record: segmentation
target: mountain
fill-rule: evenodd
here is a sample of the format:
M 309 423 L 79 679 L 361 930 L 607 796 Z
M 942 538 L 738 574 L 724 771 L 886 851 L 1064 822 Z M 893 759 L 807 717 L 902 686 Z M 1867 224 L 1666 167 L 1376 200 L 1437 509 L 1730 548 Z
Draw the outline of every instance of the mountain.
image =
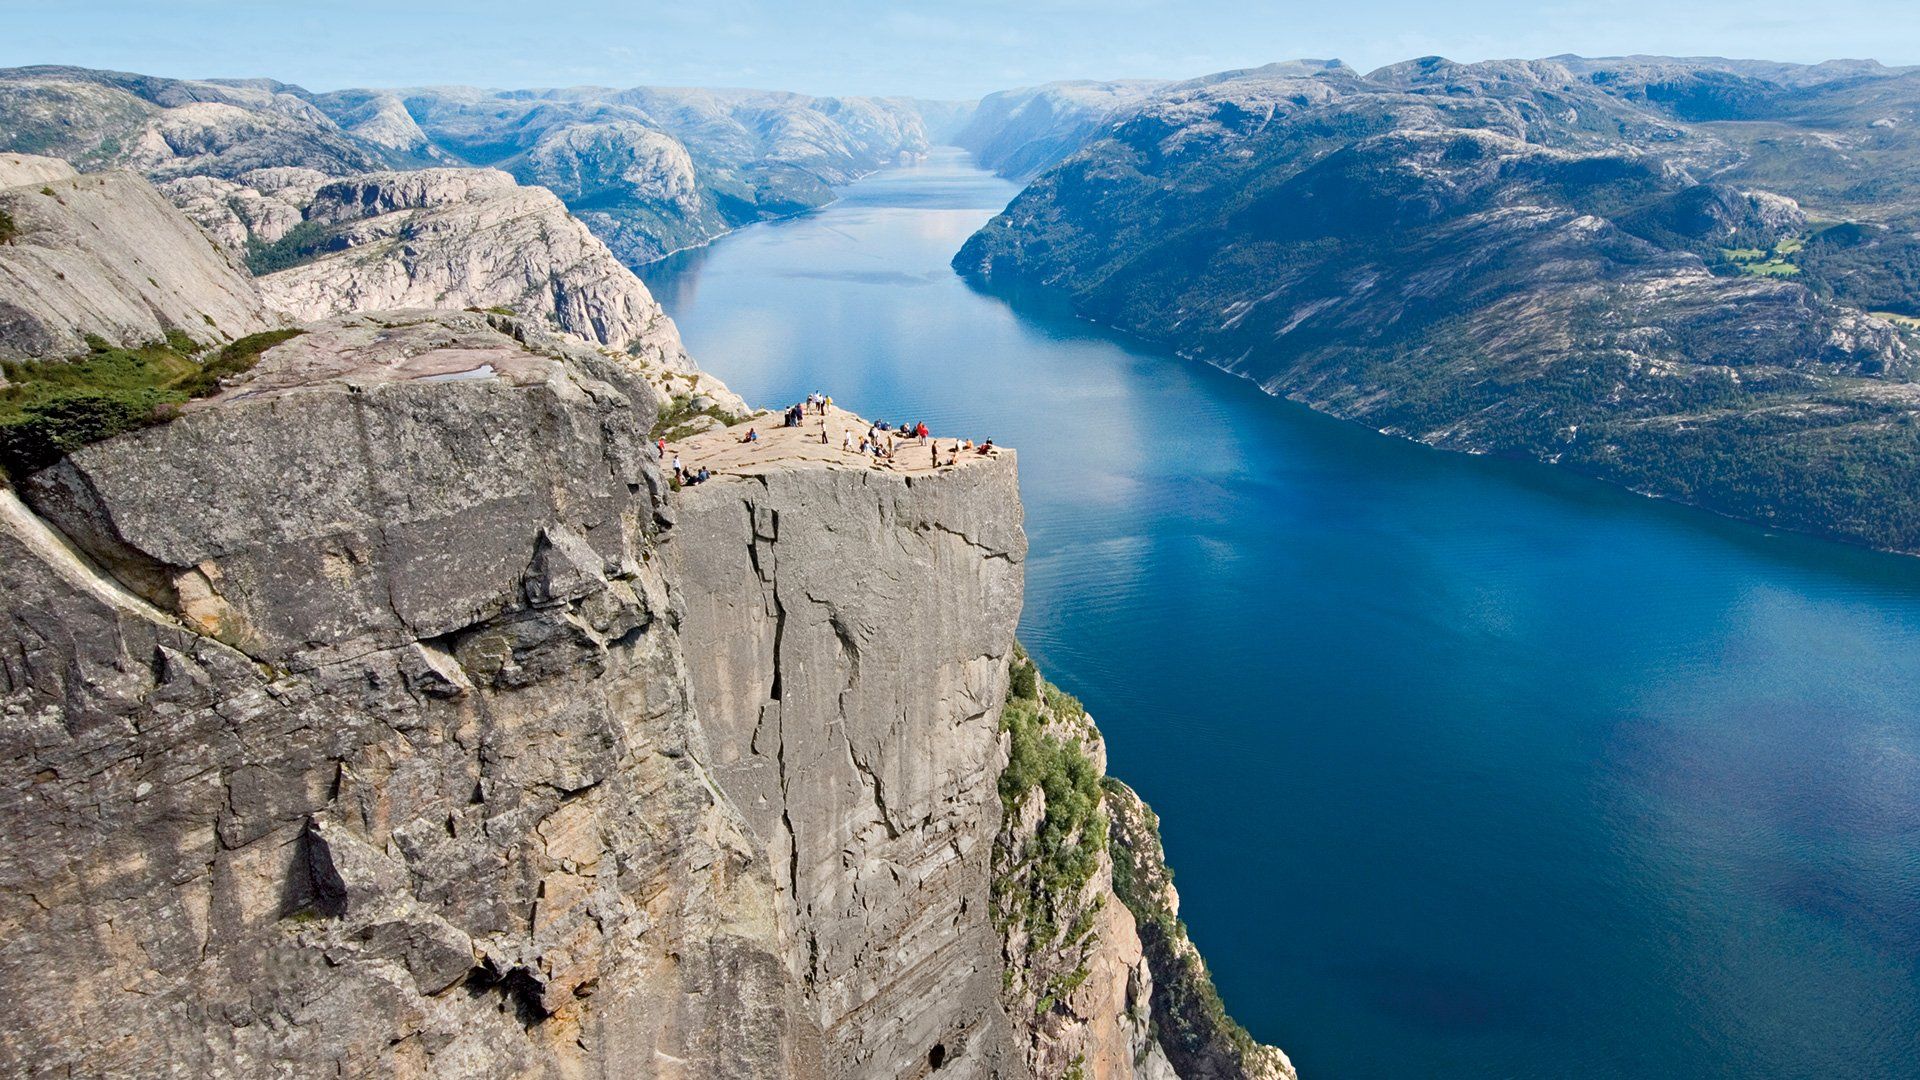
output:
M 0 153 L 0 357 L 19 359 L 85 353 L 91 340 L 127 347 L 161 339 L 170 331 L 182 331 L 204 341 L 223 342 L 278 325 L 246 271 L 198 231 L 144 180 L 123 172 L 81 175 L 58 159 Z
M 0 160 L 0 264 L 33 320 L 0 323 L 8 360 L 0 410 L 0 829 L 0 989 L 16 1006 L 0 1039 L 0 1072 L 101 1075 L 703 1076 L 819 1080 L 924 1075 L 1292 1080 L 1292 1064 L 1233 1024 L 1183 928 L 1152 812 L 1105 771 L 1104 744 L 1084 707 L 1046 682 L 1015 642 L 1026 552 L 1014 453 L 973 454 L 946 466 L 877 463 L 753 412 L 692 366 L 643 287 L 547 193 L 491 170 L 434 168 L 334 178 L 289 166 L 168 182 L 221 236 L 205 234 L 140 176 L 12 154 Z M 659 440 L 713 476 L 687 484 L 665 470 Z M 867 422 L 837 409 L 820 421 L 851 433 Z M 518 313 L 448 305 L 516 297 Z M 254 280 L 234 250 L 279 267 Z M 550 308 L 523 290 L 547 280 Z
M 1123 80 L 1110 82 L 1070 81 L 993 93 L 983 98 L 965 125 L 953 135 L 954 143 L 970 151 L 978 164 L 1010 178 L 1027 180 L 1073 152 L 1096 130 L 1114 116 L 1128 110 L 1168 84 L 1163 80 Z
M 1080 314 L 1247 376 L 1269 391 L 1386 431 L 1450 449 L 1536 458 L 1725 513 L 1897 550 L 1920 553 L 1914 326 L 1919 157 L 1909 145 L 1920 85 L 1914 74 L 1852 63 L 1796 68 L 1728 61 L 1567 59 L 1459 64 L 1428 57 L 1362 75 L 1343 68 L 1252 69 L 1162 88 L 1099 129 L 968 242 L 954 266 L 992 289 L 1060 298 Z
M 320 94 L 270 80 L 182 80 L 69 67 L 0 69 L 0 150 L 63 157 L 85 170 L 115 167 L 138 171 L 157 181 L 196 176 L 230 180 L 269 168 L 299 168 L 333 177 L 436 166 L 496 167 L 526 184 L 549 187 L 630 266 L 706 241 L 742 224 L 803 211 L 832 199 L 831 187 L 872 169 L 926 152 L 929 142 L 921 103 L 897 98 L 825 98 L 766 91 L 647 88 L 494 91 L 460 87 L 338 91 Z M 924 103 L 938 123 L 950 129 L 967 110 L 952 103 Z

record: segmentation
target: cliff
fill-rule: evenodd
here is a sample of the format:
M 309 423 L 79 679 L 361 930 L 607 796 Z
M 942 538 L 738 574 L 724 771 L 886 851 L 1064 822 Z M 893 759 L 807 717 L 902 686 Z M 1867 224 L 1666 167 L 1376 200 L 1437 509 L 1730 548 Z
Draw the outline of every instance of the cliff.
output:
M 200 340 L 226 340 L 273 326 L 249 277 L 137 176 L 117 171 L 83 176 L 59 159 L 11 154 L 0 156 L 0 346 L 0 357 L 13 359 L 85 353 L 89 336 L 117 345 L 142 344 L 179 330 Z
M 369 174 L 320 184 L 299 208 L 307 235 L 290 245 L 285 230 L 265 253 L 264 267 L 274 266 L 276 252 L 293 265 L 263 275 L 259 284 L 268 303 L 303 321 L 356 311 L 418 307 L 503 308 L 671 370 L 693 371 L 675 328 L 636 277 L 548 190 L 517 185 L 509 175 L 493 170 L 433 169 L 410 172 Z
M 1014 641 L 1025 553 L 1013 452 L 878 462 L 838 447 L 865 420 L 835 409 L 820 428 L 723 426 L 731 393 L 709 378 L 498 311 L 362 311 L 246 338 L 218 351 L 169 341 L 11 365 L 0 435 L 56 420 L 66 424 L 0 490 L 0 890 L 0 991 L 17 1005 L 0 1035 L 0 1070 L 10 1074 L 792 1077 L 1176 1076 L 1154 1001 L 1160 985 L 1102 846 L 1072 891 L 1020 869 L 1049 835 L 1052 788 L 1008 802 L 1034 760 Z M 124 177 L 124 199 L 156 220 L 149 260 L 208 258 L 228 273 L 176 277 L 154 309 L 185 314 L 252 284 L 139 178 Z M 511 184 L 473 172 L 342 184 L 311 220 L 367 221 L 481 203 L 462 186 Z M 1092 721 L 1047 707 L 1048 722 L 1071 734 L 1078 789 L 1102 801 Z M 1073 934 L 1041 936 L 1008 905 L 1023 890 Z M 685 487 L 663 475 L 655 439 L 712 477 Z M 38 179 L 113 187 L 42 161 L 17 164 Z M 398 257 L 367 244 L 356 274 Z

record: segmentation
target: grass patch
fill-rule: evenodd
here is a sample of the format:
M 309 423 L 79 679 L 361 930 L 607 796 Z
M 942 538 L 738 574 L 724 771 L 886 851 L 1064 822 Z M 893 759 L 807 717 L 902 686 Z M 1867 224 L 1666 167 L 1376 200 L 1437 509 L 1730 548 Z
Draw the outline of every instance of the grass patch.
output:
M 1920 318 L 1892 312 L 1880 311 L 1868 312 L 1872 316 L 1886 320 L 1904 328 L 1912 330 L 1920 330 Z
M 113 346 L 90 336 L 88 354 L 68 360 L 6 361 L 3 366 L 9 384 L 0 390 L 0 467 L 16 479 L 50 465 L 85 445 L 170 419 L 183 402 L 218 391 L 220 379 L 251 369 L 265 350 L 300 333 L 296 330 L 273 330 L 234 341 L 203 360 L 198 358 L 199 345 L 176 329 L 162 341 L 131 348 Z
M 18 228 L 14 218 L 6 211 L 0 209 L 0 244 L 10 244 L 18 234 Z
M 1769 249 L 1749 247 L 1719 249 L 1725 260 L 1741 273 L 1757 276 L 1774 277 L 1792 277 L 1801 273 L 1801 268 L 1792 261 L 1790 257 L 1804 251 L 1806 244 L 1806 237 L 1797 236 L 1781 239 Z

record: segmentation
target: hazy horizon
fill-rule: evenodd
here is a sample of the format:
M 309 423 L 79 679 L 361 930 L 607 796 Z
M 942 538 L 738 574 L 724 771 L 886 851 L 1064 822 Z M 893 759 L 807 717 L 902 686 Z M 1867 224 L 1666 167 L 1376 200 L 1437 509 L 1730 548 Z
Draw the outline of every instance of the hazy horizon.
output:
M 64 64 L 181 78 L 271 78 L 319 92 L 352 87 L 455 85 L 508 89 L 654 85 L 725 87 L 966 100 L 1011 87 L 1070 79 L 1185 78 L 1301 57 L 1340 59 L 1362 72 L 1420 56 L 1439 55 L 1462 62 L 1561 55 L 1713 56 L 1801 63 L 1872 58 L 1893 67 L 1920 62 L 1920 27 L 1886 0 L 1846 0 L 1818 11 L 1801 4 L 1715 0 L 1680 11 L 1654 0 L 1578 1 L 1545 8 L 1482 1 L 1442 11 L 1406 0 L 1337 9 L 1286 4 L 1244 13 L 1216 0 L 1174 6 L 1131 0 L 987 0 L 948 6 L 845 2 L 796 11 L 759 0 L 717 0 L 699 9 L 657 3 L 623 7 L 602 0 L 537 12 L 500 0 L 396 6 L 385 0 L 346 0 L 327 9 L 216 0 L 187 0 L 159 9 L 129 0 L 19 0 L 0 52 L 0 67 Z

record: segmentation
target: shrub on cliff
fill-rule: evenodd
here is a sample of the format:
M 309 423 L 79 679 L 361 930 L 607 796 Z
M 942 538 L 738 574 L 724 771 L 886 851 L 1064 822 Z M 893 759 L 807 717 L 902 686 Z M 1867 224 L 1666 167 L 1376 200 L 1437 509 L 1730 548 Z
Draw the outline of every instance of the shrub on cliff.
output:
M 4 362 L 7 385 L 0 389 L 0 468 L 17 478 L 50 465 L 87 444 L 168 419 L 174 406 L 218 391 L 221 380 L 251 369 L 264 351 L 302 332 L 297 330 L 267 331 L 232 342 L 202 362 L 194 357 L 200 346 L 176 329 L 162 341 L 131 348 L 116 347 L 97 337 L 89 337 L 90 353 L 70 360 Z
M 1044 814 L 1032 840 L 1015 865 L 1004 867 L 998 883 L 1003 916 L 1021 918 L 1035 944 L 1052 943 L 1061 933 L 1062 914 L 1079 909 L 1082 892 L 1094 874 L 1107 841 L 1107 822 L 1102 803 L 1101 777 L 1079 739 L 1056 734 L 1057 729 L 1082 724 L 1085 715 L 1077 700 L 1038 678 L 1030 661 L 1016 661 L 1016 672 L 1023 667 L 1039 690 L 1033 697 L 1010 696 L 1003 711 L 1002 728 L 1010 734 L 1009 762 L 998 783 L 1007 819 L 1014 820 L 1037 790 L 1044 803 Z M 1067 929 L 1071 938 L 1086 931 L 1077 913 Z

